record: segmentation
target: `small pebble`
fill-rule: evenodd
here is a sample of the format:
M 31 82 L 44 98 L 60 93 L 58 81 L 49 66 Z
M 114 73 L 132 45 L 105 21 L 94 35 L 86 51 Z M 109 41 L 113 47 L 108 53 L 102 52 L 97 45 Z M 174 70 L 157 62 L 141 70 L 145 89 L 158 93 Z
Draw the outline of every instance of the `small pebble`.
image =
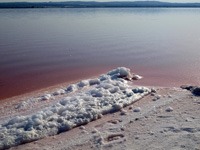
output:
M 133 109 L 133 106 L 129 106 L 129 110 Z
M 139 137 L 135 137 L 135 139 L 139 139 Z
M 98 116 L 99 119 L 103 117 L 102 113 L 101 115 L 100 113 Z
M 125 127 L 122 126 L 121 129 L 121 131 L 125 131 Z
M 122 109 L 120 114 L 122 115 L 126 115 L 127 113 L 127 111 L 123 109 Z
M 87 133 L 87 131 L 85 130 L 83 130 L 82 133 Z
M 163 129 L 163 132 L 167 132 L 167 129 Z
M 132 111 L 136 112 L 140 112 L 141 110 L 141 108 L 139 107 L 137 107 Z
M 149 132 L 150 135 L 154 135 L 154 132 L 152 131 Z
M 94 133 L 92 134 L 99 132 L 95 129 L 90 133 Z
M 164 131 L 160 131 L 160 133 L 164 133 Z
M 86 128 L 84 126 L 80 126 L 80 129 L 83 130 Z
M 161 95 L 155 95 L 153 99 L 151 100 L 156 101 L 161 98 Z
M 166 108 L 166 112 L 172 112 L 173 110 L 173 108 L 169 106 L 169 107 Z
M 152 101 L 157 101 L 157 98 L 153 98 Z
M 151 92 L 156 93 L 156 91 L 153 87 L 151 90 Z
M 135 118 L 135 121 L 138 121 L 139 119 L 140 118 Z
M 132 119 L 131 121 L 130 119 L 130 123 L 133 123 Z
M 191 122 L 193 121 L 189 118 L 186 118 L 185 121 L 187 122 Z
M 161 97 L 161 95 L 156 95 L 155 98 L 160 99 Z
M 172 96 L 170 95 L 168 95 L 168 98 L 172 98 Z
M 118 119 L 119 122 L 122 122 L 124 120 Z

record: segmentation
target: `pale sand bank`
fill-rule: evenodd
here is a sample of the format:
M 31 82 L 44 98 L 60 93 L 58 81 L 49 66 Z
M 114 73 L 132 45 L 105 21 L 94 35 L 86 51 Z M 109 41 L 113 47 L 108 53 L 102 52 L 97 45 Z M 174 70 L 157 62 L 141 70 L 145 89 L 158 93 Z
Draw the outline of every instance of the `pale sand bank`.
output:
M 200 98 L 193 95 L 188 91 L 178 88 L 155 88 L 156 92 L 151 92 L 146 96 L 133 104 L 122 109 L 121 111 L 105 115 L 99 119 L 91 122 L 83 126 L 75 128 L 69 131 L 61 133 L 57 135 L 46 137 L 36 141 L 11 148 L 12 149 L 197 149 L 200 147 L 200 119 L 199 115 L 200 105 Z M 58 95 L 56 99 L 40 101 L 35 103 L 31 103 L 31 105 L 25 105 L 19 109 L 15 109 L 22 102 L 15 104 L 10 103 L 7 107 L 8 107 L 10 114 L 5 111 L 6 109 L 1 108 L 1 123 L 17 115 L 26 115 L 34 113 L 48 106 L 52 106 L 52 103 L 58 102 L 62 95 Z M 135 88 L 135 86 L 128 82 L 128 84 L 131 88 Z M 151 89 L 153 88 L 147 87 Z
M 125 113 L 123 116 L 121 112 L 106 115 L 102 118 L 80 127 L 75 128 L 67 132 L 64 132 L 58 135 L 47 137 L 43 139 L 12 148 L 14 150 L 33 150 L 31 149 L 39 150 L 39 149 L 76 150 L 84 149 L 91 150 L 99 149 L 106 150 L 110 149 L 117 150 L 147 150 L 151 149 L 158 150 L 166 150 L 170 149 L 177 150 L 181 149 L 194 150 L 200 150 L 200 118 L 199 114 L 200 108 L 200 98 L 192 95 L 189 91 L 180 89 L 166 88 L 159 88 L 156 93 L 162 96 L 159 100 L 153 101 L 155 96 L 148 95 L 137 102 L 123 109 Z M 166 110 L 169 106 L 173 108 L 173 111 L 167 112 Z M 133 112 L 138 107 L 142 108 L 140 112 Z

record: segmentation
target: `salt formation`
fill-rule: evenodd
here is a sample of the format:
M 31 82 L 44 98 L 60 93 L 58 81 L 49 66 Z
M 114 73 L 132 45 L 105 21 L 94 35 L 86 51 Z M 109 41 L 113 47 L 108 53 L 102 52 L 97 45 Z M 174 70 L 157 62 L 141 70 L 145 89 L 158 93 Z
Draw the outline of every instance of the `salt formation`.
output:
M 139 80 L 143 78 L 144 77 L 137 75 L 135 75 L 131 78 L 134 80 Z
M 53 135 L 69 130 L 74 127 L 82 125 L 99 118 L 108 113 L 119 110 L 128 105 L 129 105 L 151 92 L 151 89 L 144 87 L 131 88 L 123 78 L 130 75 L 130 69 L 125 68 L 121 67 L 100 76 L 99 78 L 95 79 L 84 80 L 79 83 L 71 85 L 65 89 L 66 93 L 77 91 L 85 87 L 92 87 L 87 89 L 83 92 L 77 92 L 72 96 L 66 96 L 57 103 L 50 107 L 44 109 L 36 113 L 29 116 L 18 116 L 0 125 L 0 149 L 10 148 L 10 147 L 37 140 L 44 137 Z M 43 100 L 47 100 L 53 96 L 48 94 L 43 96 Z M 62 94 L 65 92 L 62 90 L 59 91 L 52 94 L 54 95 Z

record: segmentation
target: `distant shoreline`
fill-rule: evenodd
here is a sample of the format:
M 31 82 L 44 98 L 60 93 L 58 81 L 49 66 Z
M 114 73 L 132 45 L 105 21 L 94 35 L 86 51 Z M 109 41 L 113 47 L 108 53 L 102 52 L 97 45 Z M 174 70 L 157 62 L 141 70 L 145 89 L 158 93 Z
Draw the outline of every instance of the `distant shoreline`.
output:
M 200 3 L 171 3 L 167 2 L 151 1 L 143 1 L 127 2 L 129 1 L 121 2 L 100 2 L 90 1 L 86 2 L 76 1 L 70 1 L 66 2 L 4 2 L 0 3 L 0 9 L 5 8 L 200 8 Z

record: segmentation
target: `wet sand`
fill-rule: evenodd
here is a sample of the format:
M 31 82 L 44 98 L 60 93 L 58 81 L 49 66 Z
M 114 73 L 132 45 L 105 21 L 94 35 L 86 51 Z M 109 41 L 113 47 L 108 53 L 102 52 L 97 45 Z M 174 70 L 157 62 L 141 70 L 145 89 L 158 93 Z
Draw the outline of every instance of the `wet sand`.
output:
M 5 77 L 1 76 L 2 84 L 0 84 L 0 101 L 13 97 L 18 96 L 29 93 L 47 89 L 54 87 L 57 87 L 71 84 L 84 79 L 92 78 L 108 71 L 111 68 L 101 67 L 89 67 L 87 68 L 69 68 L 65 70 L 61 69 L 62 70 L 56 70 L 48 72 L 44 72 L 36 73 L 37 72 L 32 73 L 15 76 L 14 75 L 10 75 L 10 76 L 6 74 Z
M 55 70 L 47 72 L 42 72 L 37 73 L 37 72 L 26 74 L 16 76 L 7 74 L 3 76 L 1 76 L 2 84 L 0 84 L 0 101 L 13 97 L 18 96 L 25 94 L 42 90 L 48 89 L 52 87 L 58 87 L 64 85 L 68 85 L 71 83 L 76 83 L 76 82 L 84 79 L 93 78 L 109 71 L 116 67 L 99 66 L 99 67 L 70 68 L 66 69 Z M 200 80 L 196 76 L 198 73 L 198 69 L 195 73 L 194 71 L 191 73 L 188 68 L 188 71 L 184 72 L 184 76 L 181 76 L 182 72 L 175 71 L 170 73 L 167 69 L 152 68 L 140 67 L 130 66 L 129 68 L 138 74 L 144 77 L 142 80 L 134 81 L 133 83 L 138 85 L 147 86 L 170 87 L 179 87 L 182 85 L 200 85 Z

